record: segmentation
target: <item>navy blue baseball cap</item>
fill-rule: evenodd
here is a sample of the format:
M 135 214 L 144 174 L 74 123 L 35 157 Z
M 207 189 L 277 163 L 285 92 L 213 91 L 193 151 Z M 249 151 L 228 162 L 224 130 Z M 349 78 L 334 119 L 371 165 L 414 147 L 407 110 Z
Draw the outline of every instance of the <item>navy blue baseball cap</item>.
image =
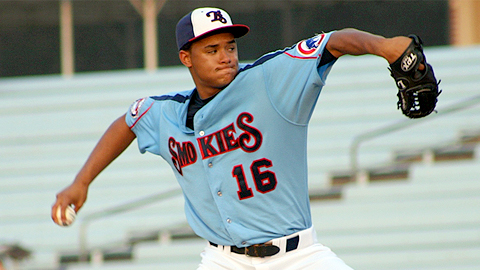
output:
M 250 29 L 248 26 L 240 24 L 233 24 L 231 19 L 228 13 L 222 9 L 210 7 L 205 7 L 203 8 L 198 8 L 187 14 L 177 23 L 176 30 L 176 38 L 178 50 L 181 50 L 184 46 L 209 34 L 212 34 L 216 32 L 228 32 L 233 34 L 235 38 L 241 37 L 248 33 Z

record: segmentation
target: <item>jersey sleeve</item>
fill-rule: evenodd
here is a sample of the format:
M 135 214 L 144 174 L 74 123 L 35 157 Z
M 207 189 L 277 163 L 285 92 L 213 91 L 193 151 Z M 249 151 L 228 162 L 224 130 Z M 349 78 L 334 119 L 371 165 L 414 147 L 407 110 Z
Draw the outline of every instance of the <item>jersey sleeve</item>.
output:
M 323 33 L 299 42 L 293 46 L 277 53 L 280 54 L 264 64 L 264 74 L 267 88 L 271 101 L 279 113 L 292 122 L 303 125 L 308 123 L 321 90 L 324 85 L 329 72 L 335 61 L 331 61 L 321 66 L 320 65 L 321 57 L 332 32 L 327 33 Z
M 139 149 L 140 153 L 145 153 L 147 151 L 155 154 L 159 154 L 159 148 L 156 142 L 156 139 L 158 135 L 158 125 L 155 125 L 157 122 L 155 118 L 158 114 L 153 113 L 154 108 L 155 104 L 155 100 L 151 98 L 142 98 L 135 101 L 130 107 L 126 115 L 125 120 L 130 129 L 134 132 L 136 136 Z

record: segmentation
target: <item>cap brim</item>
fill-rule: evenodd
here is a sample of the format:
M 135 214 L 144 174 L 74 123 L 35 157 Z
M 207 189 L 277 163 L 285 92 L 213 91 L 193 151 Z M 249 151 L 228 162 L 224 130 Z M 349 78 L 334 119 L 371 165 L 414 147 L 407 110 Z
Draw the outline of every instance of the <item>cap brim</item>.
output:
M 247 34 L 250 30 L 251 29 L 247 26 L 242 24 L 235 24 L 227 26 L 218 28 L 204 33 L 200 35 L 189 40 L 187 44 L 191 43 L 202 38 L 218 33 L 225 33 L 223 32 L 232 33 L 236 39 L 243 36 Z

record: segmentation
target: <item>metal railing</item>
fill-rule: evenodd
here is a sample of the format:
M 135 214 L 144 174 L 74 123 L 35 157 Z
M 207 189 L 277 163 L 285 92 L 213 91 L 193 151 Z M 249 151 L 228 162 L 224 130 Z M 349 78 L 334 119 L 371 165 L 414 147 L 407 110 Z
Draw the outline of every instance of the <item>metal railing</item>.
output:
M 360 145 L 365 142 L 381 136 L 389 134 L 423 122 L 432 120 L 437 118 L 443 116 L 466 109 L 476 105 L 480 104 L 480 95 L 476 95 L 465 100 L 457 103 L 445 108 L 442 108 L 441 112 L 431 116 L 413 120 L 411 119 L 405 119 L 401 121 L 376 129 L 358 135 L 354 138 L 350 147 L 350 168 L 351 174 L 355 181 L 359 182 L 361 177 L 357 176 L 360 173 L 358 157 L 358 153 Z
M 183 192 L 180 188 L 176 188 L 165 191 L 146 197 L 137 200 L 113 207 L 89 214 L 83 217 L 80 221 L 79 237 L 80 261 L 87 261 L 88 257 L 87 226 L 92 222 L 96 220 L 115 215 L 136 209 L 154 203 L 177 196 Z

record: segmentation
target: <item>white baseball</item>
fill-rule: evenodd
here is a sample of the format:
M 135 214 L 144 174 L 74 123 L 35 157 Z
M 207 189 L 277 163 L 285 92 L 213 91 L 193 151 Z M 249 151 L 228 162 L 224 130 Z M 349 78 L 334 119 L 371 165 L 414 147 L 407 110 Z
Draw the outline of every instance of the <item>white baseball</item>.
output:
M 56 214 L 58 222 L 57 224 L 61 226 L 68 226 L 72 224 L 75 220 L 76 216 L 76 213 L 74 209 L 69 205 L 69 207 L 68 205 L 65 211 L 66 221 L 67 222 L 62 222 L 61 217 L 61 206 L 57 207 L 57 211 Z

